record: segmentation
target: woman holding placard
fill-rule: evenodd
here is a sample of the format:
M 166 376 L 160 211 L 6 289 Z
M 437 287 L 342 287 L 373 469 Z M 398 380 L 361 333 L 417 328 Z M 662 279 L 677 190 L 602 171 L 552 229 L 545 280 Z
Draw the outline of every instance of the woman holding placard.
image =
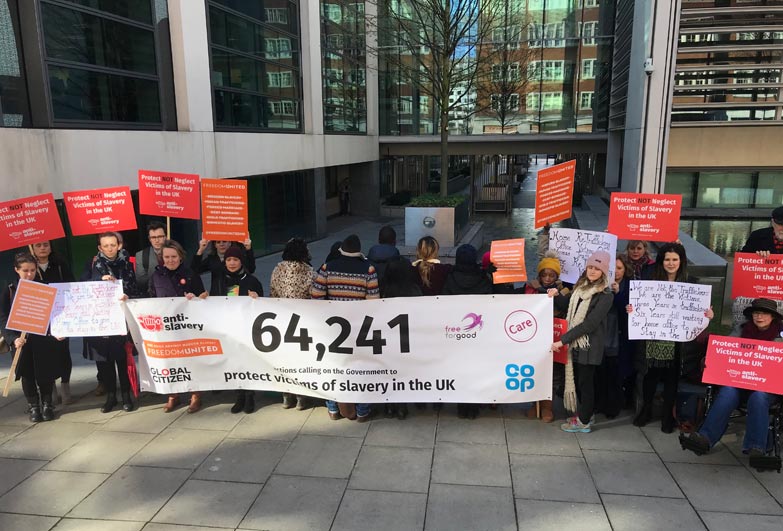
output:
M 55 419 L 55 412 L 52 400 L 52 392 L 55 379 L 62 376 L 63 365 L 59 357 L 50 354 L 58 349 L 58 341 L 50 335 L 42 336 L 28 333 L 24 339 L 19 332 L 5 328 L 8 321 L 19 280 L 5 287 L 0 295 L 0 324 L 2 324 L 4 337 L 13 350 L 22 349 L 16 368 L 16 379 L 21 379 L 23 391 L 29 406 L 29 417 L 31 422 L 49 421 Z M 14 257 L 14 268 L 20 280 L 36 281 L 37 265 L 35 258 L 29 252 L 21 252 Z
M 163 244 L 161 252 L 163 265 L 158 265 L 150 278 L 149 285 L 150 295 L 154 297 L 184 297 L 189 300 L 196 298 L 205 299 L 208 295 L 199 275 L 183 265 L 186 257 L 184 249 L 177 241 L 167 240 Z M 200 410 L 202 405 L 199 392 L 192 392 L 187 413 L 194 413 Z M 178 394 L 173 394 L 168 397 L 167 405 L 163 406 L 166 413 L 173 411 L 181 402 Z

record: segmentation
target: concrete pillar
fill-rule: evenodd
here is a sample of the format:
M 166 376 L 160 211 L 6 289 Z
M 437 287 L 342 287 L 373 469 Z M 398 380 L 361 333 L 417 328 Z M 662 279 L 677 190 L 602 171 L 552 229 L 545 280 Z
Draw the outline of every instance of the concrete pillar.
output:
M 378 7 L 375 2 L 365 2 L 366 18 L 366 59 L 367 63 L 366 68 L 366 94 L 367 116 L 367 134 L 371 136 L 375 136 L 379 135 L 379 100 L 378 77 L 378 54 L 373 50 L 377 50 L 377 32 L 372 30 L 373 24 L 377 24 L 377 13 Z
M 206 3 L 189 0 L 168 0 L 168 6 L 171 41 L 171 49 L 175 91 L 178 131 L 214 131 L 209 49 L 207 26 Z
M 320 2 L 314 1 L 299 2 L 300 16 L 300 33 L 302 54 L 301 59 L 302 76 L 304 133 L 320 135 L 324 133 L 323 110 L 320 34 Z

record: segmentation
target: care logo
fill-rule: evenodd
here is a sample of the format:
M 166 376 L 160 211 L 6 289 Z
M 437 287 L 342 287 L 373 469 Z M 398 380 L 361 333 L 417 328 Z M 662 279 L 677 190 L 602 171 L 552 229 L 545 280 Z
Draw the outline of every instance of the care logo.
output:
M 194 330 L 203 331 L 204 326 L 203 323 L 195 323 L 187 322 L 191 319 L 183 313 L 167 316 L 149 315 L 139 315 L 137 319 L 143 329 L 154 332 L 167 331 Z
M 477 337 L 477 333 L 483 328 L 483 324 L 482 316 L 475 313 L 469 313 L 463 317 L 459 326 L 455 326 L 445 325 L 445 335 L 447 339 L 454 339 L 458 340 L 465 339 L 474 339 Z
M 504 330 L 509 338 L 516 342 L 524 343 L 535 337 L 538 328 L 536 319 L 530 312 L 523 310 L 516 310 L 507 316 L 504 323 Z

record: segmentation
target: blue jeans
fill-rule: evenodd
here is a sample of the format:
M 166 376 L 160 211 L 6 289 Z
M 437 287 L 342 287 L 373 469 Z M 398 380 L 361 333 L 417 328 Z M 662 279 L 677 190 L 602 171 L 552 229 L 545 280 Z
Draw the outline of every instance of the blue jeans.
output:
M 355 404 L 357 417 L 364 417 L 370 414 L 370 404 L 357 403 Z M 326 406 L 329 413 L 339 413 L 338 402 L 326 400 Z
M 747 402 L 747 409 L 746 430 L 742 448 L 743 452 L 747 452 L 752 449 L 757 449 L 766 452 L 768 444 L 769 410 L 773 397 L 766 393 L 759 391 L 754 392 L 730 387 L 722 387 L 713 403 L 701 428 L 698 432 L 707 438 L 713 447 L 718 442 L 726 431 L 731 413 L 739 406 L 743 394 L 750 393 Z

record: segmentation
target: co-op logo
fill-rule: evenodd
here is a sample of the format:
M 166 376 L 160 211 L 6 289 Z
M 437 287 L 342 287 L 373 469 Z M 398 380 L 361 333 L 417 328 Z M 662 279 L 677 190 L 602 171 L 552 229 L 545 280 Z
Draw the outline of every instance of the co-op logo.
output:
M 537 322 L 535 318 L 530 312 L 523 310 L 516 310 L 507 316 L 504 323 L 504 330 L 509 338 L 516 342 L 526 342 L 534 338 L 537 332 Z
M 145 315 L 139 315 L 137 318 L 141 327 L 146 330 L 154 332 L 164 331 L 193 330 L 203 331 L 204 326 L 203 323 L 196 323 L 186 322 L 191 319 L 183 314 L 185 313 L 180 313 L 175 315 L 163 316 L 153 315 L 149 314 Z
M 505 370 L 506 379 L 505 384 L 507 390 L 524 392 L 527 390 L 533 389 L 535 382 L 534 376 L 535 374 L 535 368 L 531 365 L 527 364 L 519 365 L 511 363 L 506 365 Z
M 459 326 L 452 326 L 446 325 L 445 330 L 445 335 L 447 339 L 454 339 L 458 340 L 465 339 L 474 339 L 477 337 L 477 333 L 483 328 L 483 323 L 482 316 L 474 313 L 469 313 L 463 317 Z

